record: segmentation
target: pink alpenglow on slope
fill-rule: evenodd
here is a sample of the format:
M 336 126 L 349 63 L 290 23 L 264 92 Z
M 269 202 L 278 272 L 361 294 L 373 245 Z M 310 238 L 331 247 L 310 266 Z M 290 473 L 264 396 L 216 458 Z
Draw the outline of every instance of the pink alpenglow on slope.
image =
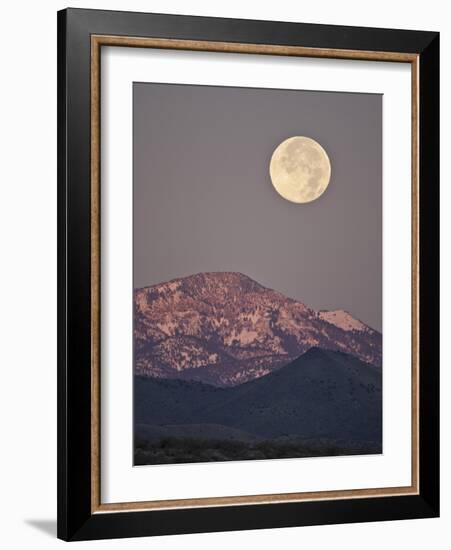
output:
M 316 347 L 350 354 L 365 362 L 378 367 L 382 365 L 382 335 L 342 310 L 318 312 L 302 303 L 261 285 L 244 274 L 232 272 L 202 273 L 135 290 L 134 295 L 134 333 L 135 373 L 142 376 L 194 380 L 219 386 L 233 386 L 261 377 L 291 362 L 311 348 Z

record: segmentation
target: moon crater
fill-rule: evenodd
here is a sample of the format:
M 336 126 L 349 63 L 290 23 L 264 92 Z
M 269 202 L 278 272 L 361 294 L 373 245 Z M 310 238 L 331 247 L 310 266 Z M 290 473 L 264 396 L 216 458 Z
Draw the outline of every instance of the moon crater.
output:
M 280 195 L 287 200 L 298 204 L 311 202 L 319 198 L 325 191 L 330 181 L 331 167 L 329 158 L 323 147 L 313 139 L 303 136 L 295 136 L 285 140 L 275 149 L 270 162 L 270 176 L 273 186 Z

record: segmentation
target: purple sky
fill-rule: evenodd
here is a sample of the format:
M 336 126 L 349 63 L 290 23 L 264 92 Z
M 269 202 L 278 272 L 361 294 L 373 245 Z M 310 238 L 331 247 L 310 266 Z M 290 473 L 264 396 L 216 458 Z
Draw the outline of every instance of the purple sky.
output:
M 239 271 L 268 287 L 273 288 L 316 309 L 344 309 L 379 331 L 382 327 L 382 95 L 364 94 L 134 83 L 134 286 L 138 288 L 199 272 L 212 271 Z M 319 199 L 309 204 L 296 205 L 285 200 L 276 193 L 269 178 L 269 161 L 276 146 L 285 139 L 298 134 L 318 140 L 328 153 L 332 171 L 329 187 Z

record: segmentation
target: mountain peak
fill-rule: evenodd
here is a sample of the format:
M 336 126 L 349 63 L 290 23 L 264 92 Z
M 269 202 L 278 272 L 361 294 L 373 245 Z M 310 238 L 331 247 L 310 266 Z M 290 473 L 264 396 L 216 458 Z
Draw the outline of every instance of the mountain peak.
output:
M 238 286 L 243 287 L 246 289 L 265 289 L 265 287 L 246 275 L 240 272 L 206 272 L 202 273 L 198 273 L 184 278 L 184 282 L 202 282 L 206 281 L 219 284 L 226 284 L 232 286 Z
M 332 311 L 323 310 L 318 312 L 318 316 L 323 320 L 338 327 L 339 328 L 346 331 L 374 331 L 370 327 L 359 320 L 355 318 L 347 311 L 343 309 L 336 310 L 330 310 Z
M 251 291 L 268 290 L 263 286 L 245 274 L 238 272 L 200 272 L 183 277 L 175 278 L 165 282 L 155 284 L 138 290 L 154 289 L 176 291 L 182 286 L 186 288 L 191 287 L 206 285 L 210 286 L 214 285 L 219 286 L 238 287 L 245 291 Z

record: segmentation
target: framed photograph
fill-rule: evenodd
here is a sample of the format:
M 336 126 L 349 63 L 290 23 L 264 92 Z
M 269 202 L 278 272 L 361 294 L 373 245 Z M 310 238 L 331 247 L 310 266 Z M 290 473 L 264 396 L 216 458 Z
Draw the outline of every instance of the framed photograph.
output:
M 430 32 L 70 9 L 58 13 L 59 358 L 58 383 L 58 537 L 75 540 L 433 517 L 439 514 L 438 204 L 439 196 L 439 34 Z

